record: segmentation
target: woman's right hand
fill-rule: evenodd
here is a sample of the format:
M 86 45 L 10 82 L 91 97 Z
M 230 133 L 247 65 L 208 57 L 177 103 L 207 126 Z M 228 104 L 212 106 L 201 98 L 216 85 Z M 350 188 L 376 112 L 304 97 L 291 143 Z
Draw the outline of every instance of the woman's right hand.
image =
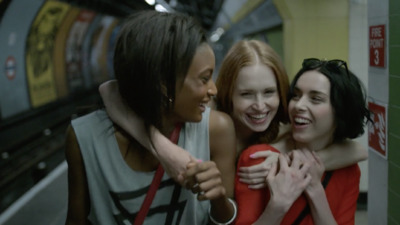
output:
M 305 191 L 307 192 L 317 186 L 321 185 L 321 179 L 325 171 L 325 169 L 324 165 L 322 161 L 315 152 L 307 149 L 302 149 L 300 150 L 293 150 L 290 154 L 294 155 L 295 154 L 297 158 L 299 158 L 301 163 L 308 163 L 309 166 L 310 164 L 309 172 L 310 176 L 311 174 L 311 180 Z
M 270 199 L 264 211 L 254 224 L 254 225 L 263 224 L 280 224 L 286 214 L 294 202 L 303 192 L 312 179 L 308 171 L 309 167 L 308 163 L 302 164 L 300 158 L 295 156 L 299 154 L 295 154 L 289 156 L 283 153 L 279 155 L 279 169 L 277 163 L 274 163 L 271 168 L 267 177 L 267 181 L 270 192 Z
M 269 187 L 271 195 L 271 204 L 277 204 L 282 207 L 287 211 L 293 203 L 301 194 L 305 189 L 311 180 L 311 176 L 308 172 L 309 168 L 310 167 L 308 163 L 302 164 L 300 158 L 296 157 L 296 153 L 291 159 L 283 154 L 279 154 L 279 172 L 277 163 L 273 163 L 269 173 L 267 177 L 267 183 Z

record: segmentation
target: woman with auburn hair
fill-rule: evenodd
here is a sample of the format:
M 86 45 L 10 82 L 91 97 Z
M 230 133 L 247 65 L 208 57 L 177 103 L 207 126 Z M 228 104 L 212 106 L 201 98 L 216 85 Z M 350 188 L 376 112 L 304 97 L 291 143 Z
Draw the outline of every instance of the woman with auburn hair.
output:
M 237 147 L 239 151 L 243 149 L 250 144 L 255 143 L 269 143 L 276 139 L 279 131 L 280 123 L 288 123 L 287 110 L 287 96 L 289 85 L 288 77 L 281 61 L 276 52 L 268 45 L 263 42 L 255 40 L 248 41 L 240 41 L 231 48 L 224 59 L 220 68 L 216 83 L 218 93 L 215 98 L 217 109 L 232 116 L 235 122 L 237 139 L 238 140 Z M 268 113 L 266 121 L 258 120 L 250 116 L 251 112 L 255 113 L 258 112 Z M 243 105 L 244 103 L 247 111 L 240 111 L 238 105 Z M 265 104 L 270 109 L 258 108 L 261 104 Z M 244 115 L 246 112 L 248 116 Z

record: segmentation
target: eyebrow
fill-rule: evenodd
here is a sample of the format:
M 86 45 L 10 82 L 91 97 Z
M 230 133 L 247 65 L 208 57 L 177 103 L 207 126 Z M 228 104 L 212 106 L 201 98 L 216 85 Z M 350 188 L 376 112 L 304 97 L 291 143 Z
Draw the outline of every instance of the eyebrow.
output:
M 264 90 L 270 90 L 272 89 L 277 90 L 278 88 L 276 85 L 272 84 L 270 86 L 266 86 L 261 89 Z M 241 88 L 239 83 L 236 87 L 236 89 L 241 90 L 241 91 L 244 90 L 255 90 L 252 88 Z
M 325 96 L 330 96 L 328 94 L 320 91 L 315 90 L 311 90 L 310 93 L 315 95 L 316 94 L 321 94 Z M 298 88 L 296 87 L 295 86 L 294 91 L 301 92 L 303 92 Z
M 213 71 L 215 71 L 211 68 L 205 68 L 199 72 L 198 75 L 202 75 L 207 73 L 211 73 L 209 74 L 213 75 Z

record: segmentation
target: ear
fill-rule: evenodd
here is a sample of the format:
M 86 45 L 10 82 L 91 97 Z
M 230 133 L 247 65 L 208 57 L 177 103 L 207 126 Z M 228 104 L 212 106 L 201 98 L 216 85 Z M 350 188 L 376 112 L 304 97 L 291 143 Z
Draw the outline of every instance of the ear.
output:
M 167 88 L 164 84 L 161 84 L 161 92 L 164 98 L 165 104 L 164 102 L 165 106 L 170 107 L 171 107 L 171 105 L 173 101 L 173 99 L 168 95 Z
M 161 84 L 161 92 L 163 95 L 164 96 L 167 98 L 168 98 L 167 88 L 165 84 Z

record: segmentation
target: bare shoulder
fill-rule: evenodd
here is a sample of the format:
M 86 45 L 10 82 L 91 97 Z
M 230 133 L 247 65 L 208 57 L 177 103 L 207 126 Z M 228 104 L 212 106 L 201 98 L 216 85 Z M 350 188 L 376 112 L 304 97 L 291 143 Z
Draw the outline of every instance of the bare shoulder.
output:
M 223 154 L 237 151 L 236 150 L 236 141 L 235 130 L 233 122 L 230 116 L 225 113 L 213 110 L 211 110 L 210 115 L 209 123 L 209 127 L 210 147 L 212 156 L 218 152 Z
M 210 133 L 217 134 L 221 132 L 228 132 L 232 129 L 234 133 L 234 127 L 233 122 L 230 116 L 223 112 L 218 111 L 211 109 L 210 113 L 209 124 L 210 129 Z
M 73 128 L 71 125 L 69 125 L 66 132 L 65 154 L 67 163 L 68 163 L 68 167 L 69 173 L 77 175 L 81 177 L 83 177 L 85 174 L 84 164 L 83 159 L 77 137 Z
M 287 153 L 294 149 L 294 144 L 291 133 L 288 129 L 288 131 L 284 132 L 275 140 L 271 143 L 271 145 L 282 153 Z
M 66 132 L 66 158 L 67 162 L 71 162 L 79 160 L 81 160 L 80 150 L 76 135 L 74 130 L 72 126 L 70 125 L 69 125 Z

